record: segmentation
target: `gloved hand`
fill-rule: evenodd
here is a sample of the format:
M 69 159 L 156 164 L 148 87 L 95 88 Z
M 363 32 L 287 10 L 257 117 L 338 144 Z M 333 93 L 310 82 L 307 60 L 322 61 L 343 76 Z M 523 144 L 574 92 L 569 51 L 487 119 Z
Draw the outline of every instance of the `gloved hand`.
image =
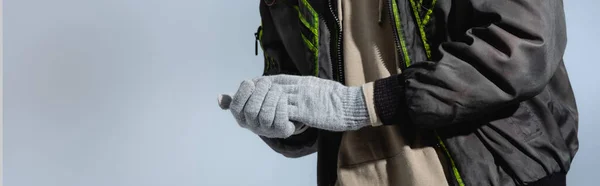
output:
M 239 125 L 252 131 L 259 135 L 269 137 L 286 138 L 293 134 L 297 127 L 292 123 L 301 123 L 311 127 L 334 131 L 341 131 L 356 130 L 365 126 L 369 125 L 369 117 L 361 87 L 348 87 L 334 81 L 307 76 L 276 75 L 274 76 L 266 76 L 244 81 L 232 99 L 226 96 L 220 98 L 219 103 L 223 109 L 229 108 Z

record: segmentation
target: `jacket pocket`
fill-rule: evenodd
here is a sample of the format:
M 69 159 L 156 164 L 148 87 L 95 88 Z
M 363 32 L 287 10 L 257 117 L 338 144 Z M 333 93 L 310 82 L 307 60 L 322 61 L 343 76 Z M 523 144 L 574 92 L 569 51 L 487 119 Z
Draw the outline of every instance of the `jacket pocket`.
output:
M 264 66 L 263 75 L 290 74 L 299 74 L 299 70 L 294 59 L 293 52 L 296 51 L 292 49 L 293 43 L 291 43 L 288 37 L 289 27 L 295 25 L 288 23 L 291 16 L 296 14 L 287 13 L 293 9 L 288 4 L 289 1 L 275 0 L 260 0 L 260 6 L 261 24 L 255 34 L 255 53 L 258 54 L 258 45 L 263 50 Z
M 263 36 L 263 29 L 262 25 L 260 26 L 259 26 L 255 34 L 255 55 L 258 55 L 258 49 L 260 45 L 260 49 L 261 48 L 264 60 L 263 76 L 268 75 L 280 74 L 281 70 L 277 61 L 270 54 L 266 52 L 265 47 L 264 49 L 262 40 Z
M 262 30 L 258 32 L 257 37 L 261 45 L 265 55 L 265 60 L 266 74 L 279 73 L 302 75 L 307 75 L 330 79 L 331 77 L 331 63 L 329 43 L 329 31 L 322 17 L 309 2 L 308 0 L 262 0 L 261 7 Z M 275 64 L 278 70 L 273 70 L 272 64 Z

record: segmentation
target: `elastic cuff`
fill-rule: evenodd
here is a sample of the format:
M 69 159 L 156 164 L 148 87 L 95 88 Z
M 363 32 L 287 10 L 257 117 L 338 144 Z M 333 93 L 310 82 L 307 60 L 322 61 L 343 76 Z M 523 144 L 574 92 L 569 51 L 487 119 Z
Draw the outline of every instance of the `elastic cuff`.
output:
M 376 113 L 375 109 L 374 96 L 374 84 L 375 83 L 372 82 L 365 84 L 362 87 L 363 93 L 365 100 L 369 117 L 370 123 L 371 126 L 375 127 L 383 125 Z
M 343 92 L 343 96 L 341 97 L 343 105 L 342 110 L 344 114 L 343 117 L 346 125 L 353 130 L 361 128 L 369 124 L 369 116 L 367 108 L 361 87 L 347 87 Z
M 399 123 L 402 118 L 408 118 L 406 107 L 404 92 L 404 81 L 402 75 L 395 75 L 386 78 L 375 81 L 374 86 L 374 93 L 375 111 L 377 115 L 383 124 L 384 125 L 390 125 L 395 123 Z

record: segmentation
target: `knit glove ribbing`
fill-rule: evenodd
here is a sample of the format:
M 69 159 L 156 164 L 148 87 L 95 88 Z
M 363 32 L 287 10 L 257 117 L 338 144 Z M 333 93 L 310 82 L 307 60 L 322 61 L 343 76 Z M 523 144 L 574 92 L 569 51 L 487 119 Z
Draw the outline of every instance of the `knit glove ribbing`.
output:
M 301 124 L 316 128 L 332 131 L 341 131 L 356 130 L 369 125 L 369 117 L 361 87 L 348 87 L 334 81 L 308 76 L 276 75 L 274 76 L 264 76 L 250 80 L 243 81 L 235 95 L 230 99 L 226 96 L 219 99 L 219 103 L 223 109 L 229 108 L 239 125 L 250 130 L 259 135 L 275 138 L 286 138 L 292 135 Z

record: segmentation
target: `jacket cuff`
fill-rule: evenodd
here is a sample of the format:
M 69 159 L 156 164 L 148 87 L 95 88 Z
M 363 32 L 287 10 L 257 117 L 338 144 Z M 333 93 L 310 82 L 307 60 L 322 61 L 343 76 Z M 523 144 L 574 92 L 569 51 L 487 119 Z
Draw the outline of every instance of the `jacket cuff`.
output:
M 396 75 L 377 80 L 374 84 L 374 95 L 375 111 L 378 117 L 384 125 L 398 124 L 402 118 L 409 118 L 405 99 L 404 88 L 404 79 L 402 75 Z
M 375 83 L 371 82 L 370 83 L 364 84 L 362 87 L 363 96 L 364 96 L 367 109 L 371 126 L 375 127 L 383 125 L 381 121 L 377 115 L 375 110 L 374 95 L 374 84 Z
M 293 135 L 289 137 L 284 139 L 280 138 L 270 138 L 258 135 L 270 148 L 286 157 L 293 158 L 297 158 L 305 156 L 313 153 L 317 151 L 317 147 L 318 129 L 314 128 L 308 127 L 305 131 L 299 134 Z

